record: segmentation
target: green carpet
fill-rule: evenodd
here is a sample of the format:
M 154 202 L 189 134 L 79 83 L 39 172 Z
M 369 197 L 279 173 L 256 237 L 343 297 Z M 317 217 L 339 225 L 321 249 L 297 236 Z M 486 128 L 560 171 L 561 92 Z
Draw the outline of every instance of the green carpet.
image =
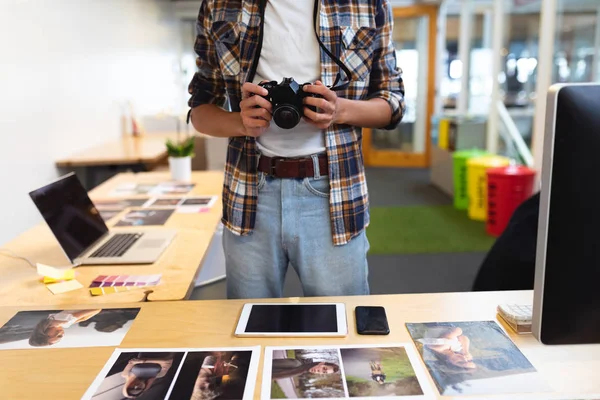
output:
M 466 211 L 459 211 L 450 206 L 413 206 L 411 207 L 375 207 L 370 209 L 371 221 L 367 231 L 368 238 L 371 245 L 370 254 L 400 254 L 478 252 L 487 252 L 496 239 L 486 234 L 484 223 L 470 220 L 467 215 Z

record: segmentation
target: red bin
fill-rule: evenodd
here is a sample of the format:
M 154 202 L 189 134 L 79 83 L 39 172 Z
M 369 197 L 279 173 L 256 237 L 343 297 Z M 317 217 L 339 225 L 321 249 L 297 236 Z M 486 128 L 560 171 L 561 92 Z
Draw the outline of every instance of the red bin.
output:
M 509 167 L 492 168 L 487 171 L 488 179 L 488 208 L 487 233 L 493 236 L 500 236 L 507 226 L 514 212 L 519 205 L 527 199 L 532 196 L 536 172 L 529 168 L 521 166 L 507 166 Z

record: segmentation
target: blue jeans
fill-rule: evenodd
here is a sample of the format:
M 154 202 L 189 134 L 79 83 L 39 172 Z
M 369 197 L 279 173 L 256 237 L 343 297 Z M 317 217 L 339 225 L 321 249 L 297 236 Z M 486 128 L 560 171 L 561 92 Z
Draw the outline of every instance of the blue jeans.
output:
M 229 298 L 281 298 L 288 265 L 292 266 L 299 276 L 305 296 L 369 295 L 367 255 L 369 244 L 364 231 L 344 246 L 333 246 L 329 207 L 329 180 L 317 171 L 314 178 L 296 179 L 278 179 L 259 173 L 259 190 L 255 228 L 249 236 L 238 236 L 224 228 L 223 241 L 227 274 L 227 290 Z

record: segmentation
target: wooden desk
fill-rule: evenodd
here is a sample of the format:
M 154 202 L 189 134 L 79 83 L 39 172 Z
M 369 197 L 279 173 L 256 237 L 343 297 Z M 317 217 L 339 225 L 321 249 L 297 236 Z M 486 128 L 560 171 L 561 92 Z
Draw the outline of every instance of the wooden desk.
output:
M 88 188 L 92 188 L 97 184 L 96 180 L 99 170 L 110 168 L 129 168 L 136 172 L 148 171 L 167 159 L 167 151 L 165 143 L 168 138 L 175 139 L 177 134 L 149 134 L 135 137 L 131 136 L 125 137 L 83 150 L 67 158 L 56 161 L 56 166 L 62 168 L 84 168 L 86 175 L 84 184 Z
M 55 166 L 62 167 L 79 167 L 130 164 L 154 164 L 164 160 L 167 154 L 166 149 L 165 142 L 167 138 L 174 138 L 175 134 L 151 134 L 137 137 L 130 136 L 126 137 L 84 150 L 64 159 L 58 160 Z
M 96 276 L 111 274 L 148 274 L 163 273 L 161 285 L 147 289 L 152 292 L 146 298 L 151 301 L 166 300 L 183 300 L 191 294 L 195 278 L 221 216 L 222 211 L 220 198 L 222 187 L 223 174 L 219 172 L 193 172 L 192 179 L 196 186 L 191 193 L 197 195 L 218 195 L 219 198 L 210 212 L 195 214 L 173 214 L 164 227 L 180 230 L 173 242 L 157 262 L 152 265 L 122 266 L 82 266 L 77 268 L 77 280 L 85 286 L 81 289 L 55 296 L 41 283 L 35 269 L 27 265 L 24 261 L 8 257 L 4 253 L 0 257 L 0 276 L 4 277 L 0 284 L 0 305 L 34 305 L 105 304 L 143 301 L 145 297 L 145 289 L 96 297 L 91 296 L 87 288 Z M 47 225 L 43 222 L 3 246 L 33 261 L 56 266 L 65 265 L 69 263 Z M 169 180 L 169 173 L 146 173 L 134 174 L 128 173 L 118 175 L 91 192 L 91 199 L 108 198 L 108 194 L 118 185 L 129 182 L 148 183 L 156 183 Z M 109 227 L 118 220 L 118 215 L 108 223 Z M 141 229 L 157 229 L 152 227 L 142 227 Z
M 350 334 L 345 338 L 317 339 L 278 339 L 236 338 L 232 335 L 243 301 L 225 301 L 141 303 L 142 310 L 120 347 L 128 348 L 157 347 L 184 348 L 286 345 L 320 345 L 410 343 L 411 339 L 404 325 L 407 322 L 458 321 L 495 319 L 496 304 L 507 302 L 524 303 L 532 301 L 532 292 L 474 293 L 402 295 L 317 299 L 305 299 L 301 301 L 337 301 L 346 303 Z M 79 399 L 105 364 L 114 348 L 10 350 L 0 352 L 0 384 L 3 399 Z M 543 346 L 531 336 L 519 336 L 507 331 L 511 337 L 556 393 L 534 397 L 547 399 L 559 395 L 565 396 L 600 393 L 600 382 L 597 378 L 600 370 L 600 345 L 572 346 Z M 388 337 L 359 336 L 354 331 L 353 309 L 358 305 L 382 305 L 386 307 L 391 333 Z M 22 308 L 0 308 L 0 326 L 4 323 Z M 262 365 L 262 357 L 255 397 L 259 399 Z M 300 299 L 288 299 L 283 301 L 296 302 Z M 433 388 L 433 381 L 428 378 Z
M 221 198 L 223 183 L 223 173 L 220 171 L 192 171 L 192 182 L 197 186 L 186 196 L 208 196 L 217 195 L 218 199 L 209 212 L 197 214 L 182 214 L 174 213 L 164 226 L 168 228 L 204 230 L 213 233 L 222 216 L 222 207 Z M 118 175 L 91 191 L 90 196 L 92 200 L 115 199 L 109 196 L 113 190 L 120 185 L 135 182 L 139 184 L 152 184 L 171 181 L 170 172 L 149 172 L 147 173 L 123 173 Z M 147 198 L 153 196 L 145 195 L 127 196 L 127 198 Z M 118 216 L 109 221 L 109 225 L 118 220 Z M 182 197 L 180 196 L 163 196 L 166 197 Z

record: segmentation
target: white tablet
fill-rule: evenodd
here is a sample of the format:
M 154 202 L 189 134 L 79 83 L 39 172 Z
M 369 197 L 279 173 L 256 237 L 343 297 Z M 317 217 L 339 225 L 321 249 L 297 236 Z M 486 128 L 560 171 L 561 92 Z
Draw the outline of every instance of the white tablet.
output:
M 345 337 L 348 333 L 345 305 L 340 303 L 308 303 L 300 304 L 278 303 L 259 303 L 257 304 L 245 304 L 243 308 L 236 328 L 235 335 L 244 337 L 255 336 L 263 337 L 267 336 L 274 337 Z

